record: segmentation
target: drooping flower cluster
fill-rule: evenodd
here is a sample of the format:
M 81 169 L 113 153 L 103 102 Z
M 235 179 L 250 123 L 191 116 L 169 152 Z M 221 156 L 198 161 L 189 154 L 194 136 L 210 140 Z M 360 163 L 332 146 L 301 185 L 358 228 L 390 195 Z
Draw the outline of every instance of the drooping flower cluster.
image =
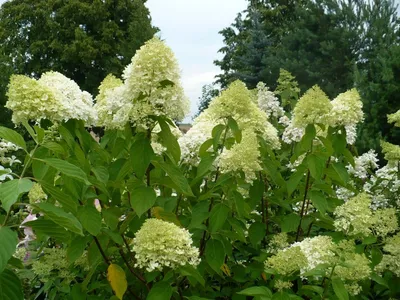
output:
M 390 208 L 384 209 L 379 209 L 375 211 L 371 211 L 371 200 L 367 193 L 361 193 L 335 209 L 334 214 L 336 218 L 334 224 L 336 230 L 341 231 L 348 235 L 353 236 L 359 235 L 364 236 L 368 236 L 372 234 L 383 237 L 398 230 L 398 225 L 396 211 Z
M 192 241 L 190 233 L 185 229 L 181 228 L 174 224 L 161 220 L 152 218 L 146 220 L 140 229 L 135 235 L 132 245 L 132 249 L 135 253 L 136 267 L 143 268 L 150 272 L 156 270 L 162 271 L 165 267 L 173 269 L 189 264 L 194 266 L 198 265 L 200 261 L 198 248 L 192 246 Z
M 284 110 L 283 109 L 280 105 L 280 103 L 278 99 L 273 92 L 268 90 L 268 88 L 263 82 L 259 82 L 257 85 L 257 99 L 258 105 L 262 111 L 263 110 L 267 114 L 268 118 L 274 117 L 277 118 L 283 115 L 284 114 Z
M 5 106 L 13 111 L 12 119 L 15 124 L 30 120 L 38 122 L 43 119 L 47 119 L 55 123 L 57 123 L 71 119 L 76 119 L 83 120 L 88 125 L 96 123 L 96 113 L 93 107 L 93 100 L 91 95 L 85 91 L 81 91 L 78 85 L 72 80 L 57 72 L 45 72 L 38 80 L 36 80 L 23 75 L 12 75 L 7 94 L 8 100 Z
M 212 137 L 212 129 L 217 125 L 221 124 L 225 125 L 229 117 L 234 119 L 242 131 L 242 140 L 229 149 L 223 149 L 219 162 L 220 171 L 224 173 L 242 171 L 245 175 L 247 181 L 252 181 L 255 177 L 254 173 L 260 169 L 259 160 L 260 153 L 258 147 L 257 134 L 261 135 L 272 149 L 280 148 L 280 144 L 276 129 L 268 122 L 268 118 L 265 112 L 261 111 L 255 103 L 254 94 L 246 88 L 245 84 L 240 81 L 235 81 L 230 86 L 211 102 L 208 108 L 199 115 L 195 120 L 193 126 L 179 141 L 182 151 L 182 158 L 185 163 L 196 165 L 199 162 L 198 153 L 200 147 L 204 142 Z
M 162 41 L 158 38 L 154 37 L 143 45 L 136 53 L 131 62 L 125 69 L 123 75 L 123 82 L 111 76 L 106 77 L 100 87 L 100 93 L 97 99 L 96 109 L 99 111 L 99 125 L 108 128 L 123 128 L 126 123 L 130 122 L 136 126 L 148 129 L 153 122 L 148 116 L 167 116 L 172 119 L 180 120 L 184 118 L 189 108 L 189 101 L 185 96 L 180 81 L 180 72 L 177 61 L 171 49 Z

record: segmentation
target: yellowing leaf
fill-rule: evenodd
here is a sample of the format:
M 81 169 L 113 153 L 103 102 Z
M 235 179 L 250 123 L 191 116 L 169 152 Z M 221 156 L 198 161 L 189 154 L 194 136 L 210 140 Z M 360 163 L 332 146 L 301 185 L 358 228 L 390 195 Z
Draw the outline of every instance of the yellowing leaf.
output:
M 221 269 L 225 275 L 230 277 L 231 275 L 231 273 L 229 267 L 225 264 L 224 263 L 221 267 Z
M 108 266 L 107 278 L 116 296 L 120 299 L 122 299 L 125 292 L 126 292 L 127 288 L 127 283 L 126 276 L 124 271 L 119 265 L 115 264 L 110 264 L 109 268 Z
M 158 207 L 153 207 L 151 211 L 153 216 L 158 219 L 159 219 L 173 223 L 178 226 L 181 226 L 181 224 L 174 213 L 172 212 L 166 212 L 162 207 L 156 206 Z

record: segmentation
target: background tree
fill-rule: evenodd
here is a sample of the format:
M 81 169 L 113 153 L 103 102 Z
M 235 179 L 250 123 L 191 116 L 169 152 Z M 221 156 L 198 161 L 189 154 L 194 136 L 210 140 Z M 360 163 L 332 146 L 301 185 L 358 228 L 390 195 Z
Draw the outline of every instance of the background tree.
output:
M 202 86 L 202 94 L 199 98 L 199 104 L 198 111 L 194 117 L 194 118 L 198 116 L 203 111 L 208 108 L 209 104 L 213 98 L 217 97 L 219 95 L 220 91 L 216 85 L 212 84 L 207 84 Z
M 400 86 L 399 63 L 400 59 L 399 46 L 399 22 L 394 1 L 390 0 L 375 1 L 317 0 L 283 0 L 261 1 L 249 1 L 247 10 L 239 14 L 231 26 L 221 31 L 225 45 L 219 50 L 223 55 L 222 59 L 214 62 L 223 70 L 216 80 L 223 88 L 236 79 L 244 81 L 249 88 L 254 88 L 258 81 L 263 81 L 274 90 L 280 68 L 286 69 L 295 76 L 302 93 L 316 83 L 332 98 L 352 87 L 357 86 L 363 98 L 366 121 L 360 131 L 359 146 L 362 152 L 370 148 L 378 149 L 380 138 L 392 140 L 399 138 L 399 133 L 387 124 L 386 115 L 400 109 L 399 92 Z
M 5 89 L 9 76 L 13 73 L 23 74 L 38 77 L 41 73 L 51 70 L 58 71 L 77 82 L 81 88 L 95 94 L 99 84 L 107 74 L 121 75 L 124 66 L 128 64 L 138 48 L 147 40 L 153 36 L 157 29 L 151 25 L 151 20 L 149 11 L 145 5 L 146 0 L 73 0 L 69 1 L 51 0 L 15 0 L 4 3 L 0 10 L 0 73 L 2 77 L 0 88 L 0 123 L 6 123 L 10 119 L 4 108 L 5 100 Z

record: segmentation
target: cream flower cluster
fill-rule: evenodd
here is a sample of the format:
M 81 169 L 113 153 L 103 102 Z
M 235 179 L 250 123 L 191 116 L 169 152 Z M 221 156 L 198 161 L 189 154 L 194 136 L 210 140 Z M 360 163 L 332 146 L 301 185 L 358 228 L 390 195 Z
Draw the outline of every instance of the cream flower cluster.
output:
M 48 198 L 47 194 L 44 192 L 40 184 L 36 183 L 34 183 L 28 194 L 29 203 L 32 204 L 38 203 Z
M 400 207 L 400 200 L 398 196 L 400 193 L 400 179 L 398 176 L 398 166 L 394 165 L 393 166 L 388 164 L 381 168 L 376 171 L 371 177 L 369 181 L 364 184 L 363 188 L 372 198 L 372 204 L 371 206 L 373 209 L 391 207 Z
M 332 108 L 329 113 L 328 117 L 329 117 L 328 123 L 333 127 L 340 126 L 347 126 L 356 124 L 363 121 L 364 118 L 362 108 L 362 104 L 360 96 L 356 89 L 352 89 L 338 95 L 335 99 L 331 101 Z
M 13 75 L 10 80 L 7 94 L 8 100 L 5 106 L 13 111 L 12 119 L 15 124 L 30 120 L 38 122 L 43 119 L 47 119 L 55 123 L 66 121 L 70 119 L 76 119 L 83 120 L 88 126 L 96 122 L 96 113 L 93 107 L 93 100 L 91 95 L 85 91 L 81 91 L 78 85 L 72 80 L 57 72 L 45 72 L 38 80 L 36 80 L 23 75 Z
M 212 129 L 217 125 L 221 124 L 225 125 L 228 117 L 234 118 L 242 132 L 242 139 L 240 143 L 235 144 L 229 149 L 223 149 L 217 163 L 222 173 L 235 172 L 241 171 L 245 173 L 246 181 L 251 182 L 255 177 L 255 172 L 260 170 L 261 167 L 259 161 L 260 153 L 258 149 L 258 145 L 257 134 L 261 135 L 272 149 L 280 148 L 280 144 L 276 128 L 269 123 L 267 114 L 260 109 L 255 102 L 255 95 L 247 89 L 244 83 L 240 81 L 235 81 L 225 90 L 219 96 L 212 100 L 208 108 L 199 115 L 195 120 L 193 126 L 179 141 L 182 151 L 182 161 L 189 164 L 195 165 L 199 162 L 198 153 L 200 147 L 204 142 L 212 137 Z M 232 137 L 231 133 L 226 137 Z
M 373 150 L 369 150 L 369 151 L 359 156 L 354 159 L 355 164 L 354 168 L 350 163 L 347 167 L 348 173 L 352 175 L 357 178 L 364 180 L 368 178 L 369 172 L 371 170 L 378 168 L 378 162 L 377 153 Z
M 262 111 L 263 110 L 267 114 L 268 118 L 274 117 L 277 118 L 283 116 L 284 112 L 283 108 L 282 108 L 278 99 L 272 91 L 269 91 L 268 87 L 262 82 L 257 83 L 257 99 L 258 105 Z
M 396 163 L 400 161 L 400 146 L 389 143 L 390 142 L 381 141 L 382 152 L 384 153 L 384 158 L 388 161 L 392 163 Z
M 179 227 L 172 223 L 157 219 L 153 218 L 146 220 L 135 236 L 132 243 L 132 249 L 135 254 L 136 263 L 135 267 L 144 268 L 149 272 L 156 270 L 162 271 L 164 267 L 174 269 L 187 264 L 194 266 L 198 265 L 200 261 L 198 248 L 192 246 L 191 234 L 185 229 Z
M 13 152 L 19 150 L 20 148 L 14 144 L 10 142 L 0 139 L 0 166 L 2 165 L 6 165 L 6 164 L 11 166 L 15 163 L 21 163 L 21 161 L 17 159 L 14 155 L 9 156 L 10 152 Z
M 342 231 L 346 234 L 352 236 L 360 235 L 367 236 L 373 234 L 384 237 L 391 233 L 395 232 L 398 228 L 397 216 L 395 210 L 391 208 L 381 209 L 374 211 L 371 210 L 371 200 L 368 194 L 364 193 L 361 193 L 335 209 L 334 214 L 336 218 L 334 222 L 334 225 L 337 231 Z
M 390 114 L 388 116 L 388 123 L 394 123 L 395 126 L 400 127 L 400 111 L 399 109 L 396 113 Z
M 183 91 L 180 81 L 180 72 L 177 61 L 171 49 L 162 41 L 158 38 L 154 37 L 143 45 L 136 53 L 131 62 L 125 69 L 123 75 L 124 82 L 111 76 L 106 77 L 100 87 L 100 93 L 97 99 L 96 109 L 99 113 L 99 125 L 108 128 L 113 128 L 122 129 L 127 122 L 133 123 L 136 126 L 148 129 L 154 123 L 148 116 L 166 116 L 172 119 L 179 120 L 183 119 L 187 113 L 189 108 L 189 102 Z
M 379 273 L 383 273 L 386 269 L 396 274 L 396 276 L 400 277 L 400 233 L 397 233 L 396 235 L 387 239 L 385 244 L 383 248 L 384 252 L 381 262 L 374 269 Z

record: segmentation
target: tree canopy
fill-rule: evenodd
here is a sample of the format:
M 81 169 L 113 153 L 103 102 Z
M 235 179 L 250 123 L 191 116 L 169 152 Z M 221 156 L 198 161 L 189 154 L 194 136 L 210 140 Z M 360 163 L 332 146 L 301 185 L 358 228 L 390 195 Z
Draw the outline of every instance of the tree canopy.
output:
M 151 25 L 151 20 L 149 11 L 145 5 L 146 0 L 73 0 L 69 1 L 53 0 L 15 0 L 4 3 L 0 10 L 0 71 L 2 77 L 0 89 L 1 97 L 0 103 L 2 108 L 5 101 L 5 91 L 9 76 L 13 73 L 29 75 L 35 77 L 48 70 L 59 71 L 78 83 L 82 89 L 92 93 L 97 93 L 97 87 L 108 73 L 120 75 L 124 66 L 128 64 L 138 48 L 147 40 L 153 36 L 157 29 Z M 1 108 L 1 122 L 9 118 Z
M 321 0 L 316 1 L 310 0 L 275 0 L 269 1 L 255 0 L 249 2 L 247 10 L 239 14 L 231 26 L 221 30 L 225 45 L 218 51 L 223 54 L 223 58 L 214 62 L 223 71 L 216 78 L 223 88 L 236 79 L 244 81 L 248 87 L 254 88 L 261 80 L 274 90 L 280 68 L 286 69 L 294 75 L 298 81 L 302 93 L 317 83 L 332 99 L 344 91 L 355 86 L 359 89 L 363 99 L 366 121 L 360 131 L 363 140 L 360 146 L 362 150 L 379 147 L 379 138 L 392 140 L 400 137 L 398 132 L 386 124 L 386 115 L 396 111 L 400 108 L 398 97 L 400 86 L 399 78 L 400 42 L 399 19 L 396 12 L 396 6 L 393 0 L 373 1 Z

